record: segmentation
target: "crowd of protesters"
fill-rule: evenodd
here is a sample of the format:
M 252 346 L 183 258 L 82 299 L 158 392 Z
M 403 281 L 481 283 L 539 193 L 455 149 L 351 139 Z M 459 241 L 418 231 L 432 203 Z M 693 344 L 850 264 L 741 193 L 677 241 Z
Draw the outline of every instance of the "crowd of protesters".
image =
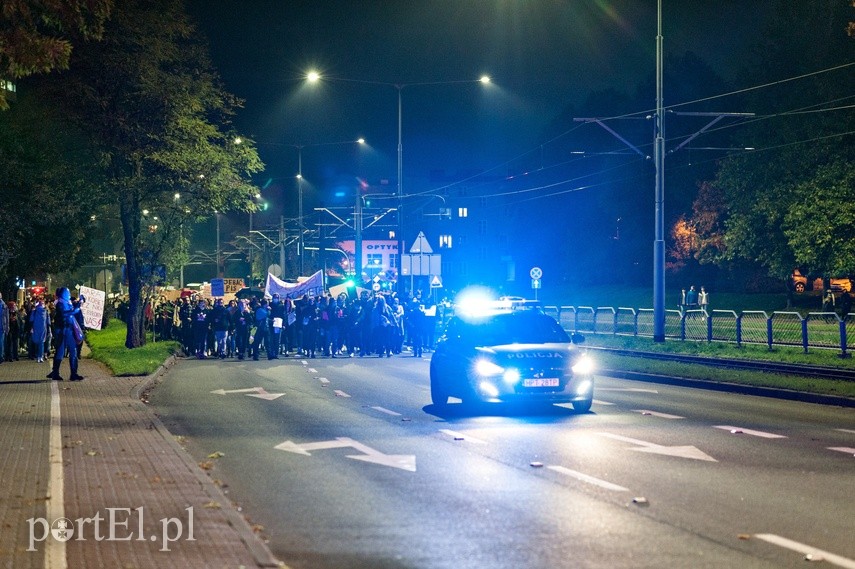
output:
M 0 363 L 20 360 L 23 356 L 39 363 L 48 361 L 53 357 L 54 365 L 49 377 L 59 379 L 58 367 L 63 358 L 68 354 L 71 365 L 71 378 L 75 380 L 83 378 L 77 372 L 77 364 L 82 344 L 69 341 L 70 327 L 69 318 L 74 318 L 83 330 L 83 316 L 80 310 L 80 303 L 86 300 L 82 298 L 72 298 L 69 289 L 61 287 L 54 298 L 28 295 L 21 304 L 13 300 L 5 302 L 0 294 Z
M 408 352 L 417 358 L 433 347 L 437 322 L 436 306 L 426 306 L 420 292 L 415 297 L 363 292 L 359 298 L 351 298 L 344 294 L 334 297 L 330 295 L 292 297 L 273 294 L 271 298 L 254 298 L 227 301 L 197 297 L 184 297 L 176 301 L 148 301 L 143 311 L 147 326 L 155 332 L 156 340 L 179 340 L 186 355 L 199 358 L 276 359 L 287 356 L 320 357 L 387 357 Z M 122 311 L 119 306 L 117 312 L 121 317 Z

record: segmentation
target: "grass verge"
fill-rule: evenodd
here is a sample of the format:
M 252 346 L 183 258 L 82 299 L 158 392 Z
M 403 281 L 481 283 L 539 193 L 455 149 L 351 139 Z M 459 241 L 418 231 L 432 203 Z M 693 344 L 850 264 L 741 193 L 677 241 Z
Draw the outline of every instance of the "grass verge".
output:
M 179 344 L 175 342 L 148 342 L 142 347 L 131 349 L 125 348 L 126 328 L 125 323 L 119 320 L 111 320 L 106 328 L 99 330 L 93 330 L 87 331 L 87 342 L 91 353 L 90 357 L 105 364 L 115 376 L 127 376 L 148 375 L 154 372 L 170 356 L 179 350 Z
M 850 397 L 855 398 L 855 381 L 808 378 L 802 376 L 741 370 L 737 371 L 701 365 L 650 360 L 629 356 L 622 356 L 606 353 L 598 353 L 597 357 L 600 368 L 728 383 L 778 388 L 810 393 Z M 796 348 L 776 347 L 771 350 L 763 346 L 744 345 L 740 347 L 730 344 L 720 343 L 668 341 L 664 343 L 658 343 L 646 338 L 595 335 L 588 334 L 584 345 L 663 353 L 694 355 L 708 357 L 816 365 L 852 369 L 855 365 L 852 358 L 841 359 L 838 352 L 829 350 L 815 350 L 807 354 Z

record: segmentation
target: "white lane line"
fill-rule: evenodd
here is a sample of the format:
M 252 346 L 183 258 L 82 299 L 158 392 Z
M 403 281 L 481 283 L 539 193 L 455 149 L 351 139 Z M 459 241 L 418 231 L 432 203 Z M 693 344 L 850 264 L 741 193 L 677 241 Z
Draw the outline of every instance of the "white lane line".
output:
M 348 394 L 340 390 L 334 390 L 334 392 L 336 396 L 345 398 L 349 398 L 352 397 Z
M 772 544 L 797 552 L 806 556 L 810 555 L 812 561 L 825 561 L 834 565 L 848 569 L 855 569 L 855 560 L 850 559 L 804 544 L 773 534 L 756 534 L 754 537 Z
M 301 364 L 305 366 L 308 366 L 308 361 L 306 360 L 301 360 Z
M 306 370 L 310 373 L 318 373 L 318 371 L 314 368 L 309 368 Z
M 440 429 L 440 432 L 450 436 L 456 440 L 463 440 L 474 443 L 479 444 L 487 444 L 486 441 L 473 437 L 466 435 L 462 433 L 447 429 Z
M 616 405 L 613 403 L 604 401 L 596 399 L 591 400 L 594 404 L 606 406 L 611 406 Z
M 840 429 L 836 429 L 837 431 L 846 433 L 855 434 L 855 430 L 839 428 Z
M 548 466 L 547 468 L 574 478 L 578 480 L 604 488 L 608 490 L 623 492 L 629 492 L 629 489 L 585 474 L 580 472 L 569 469 L 562 466 Z
M 319 377 L 317 378 L 322 385 L 328 385 L 330 382 L 327 378 L 323 377 Z
M 774 439 L 787 438 L 786 436 L 770 433 L 732 426 L 723 425 L 721 426 L 714 426 L 714 428 L 731 431 L 734 434 L 745 434 L 763 438 Z
M 827 447 L 829 451 L 830 450 L 847 453 L 855 454 L 855 448 L 847 447 Z
M 684 419 L 685 417 L 670 414 L 659 412 L 647 410 L 634 410 L 643 415 L 648 415 L 655 416 L 660 418 L 669 419 Z
M 65 517 L 64 508 L 64 488 L 61 425 L 61 413 L 59 387 L 57 381 L 51 381 L 50 429 L 49 442 L 49 452 L 50 470 L 48 484 L 48 498 L 46 506 L 46 518 L 50 521 Z M 52 539 L 47 542 L 44 560 L 45 569 L 67 569 L 65 540 Z
M 657 390 L 644 388 L 615 388 L 597 387 L 596 390 L 599 391 L 625 392 L 649 393 L 656 394 L 660 393 Z
M 401 416 L 401 414 L 397 412 L 378 406 L 377 406 L 370 407 L 382 413 L 383 413 L 394 416 Z

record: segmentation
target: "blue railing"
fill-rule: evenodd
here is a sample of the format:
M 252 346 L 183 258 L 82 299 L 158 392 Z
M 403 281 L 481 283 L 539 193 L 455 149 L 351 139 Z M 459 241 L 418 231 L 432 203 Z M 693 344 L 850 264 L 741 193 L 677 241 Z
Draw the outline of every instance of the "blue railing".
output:
M 770 313 L 762 311 L 746 311 L 739 313 L 729 310 L 665 310 L 665 338 L 695 341 L 720 341 L 738 344 L 765 344 L 770 350 L 774 346 L 800 346 L 806 354 L 810 348 L 839 349 L 844 358 L 855 346 L 855 315 L 840 316 L 832 312 L 812 312 L 804 316 L 796 312 L 777 311 Z M 653 337 L 653 310 L 644 308 L 569 306 L 545 306 L 544 311 L 557 319 L 564 328 L 572 332 L 645 337 Z

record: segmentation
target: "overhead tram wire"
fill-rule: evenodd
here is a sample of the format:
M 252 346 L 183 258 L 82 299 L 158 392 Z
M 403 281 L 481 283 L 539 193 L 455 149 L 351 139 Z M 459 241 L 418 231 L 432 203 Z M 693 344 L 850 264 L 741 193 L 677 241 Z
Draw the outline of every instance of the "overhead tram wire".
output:
M 559 134 L 536 146 L 488 169 L 448 184 L 408 195 L 408 197 L 414 197 L 434 195 L 464 183 L 478 179 L 489 173 L 505 168 L 528 155 L 539 151 L 544 147 L 586 125 L 581 124 Z M 851 67 L 855 62 L 848 63 L 762 84 L 731 91 L 711 96 L 673 104 L 666 107 L 666 111 L 694 104 L 731 96 L 784 84 Z M 810 106 L 784 113 L 757 116 L 752 119 L 743 121 L 737 124 L 725 125 L 709 130 L 706 134 L 728 129 L 745 126 L 761 120 L 801 113 Z M 602 118 L 601 121 L 608 121 L 634 118 L 640 119 L 651 113 L 654 109 L 649 109 Z M 820 137 L 804 141 L 789 143 L 780 147 L 851 134 L 847 132 L 827 137 Z M 850 105 L 814 111 L 820 112 L 849 109 Z M 848 96 L 821 103 L 815 105 L 833 103 L 853 97 Z M 488 194 L 480 197 L 494 197 L 506 194 L 498 193 Z M 529 172 L 534 175 L 548 168 L 543 168 Z M 569 162 L 563 162 L 547 167 L 552 168 Z M 653 144 L 647 143 L 638 147 L 644 148 Z M 482 182 L 482 185 L 494 184 L 496 182 Z M 609 172 L 610 168 L 599 173 Z M 771 150 L 772 148 L 754 150 Z

